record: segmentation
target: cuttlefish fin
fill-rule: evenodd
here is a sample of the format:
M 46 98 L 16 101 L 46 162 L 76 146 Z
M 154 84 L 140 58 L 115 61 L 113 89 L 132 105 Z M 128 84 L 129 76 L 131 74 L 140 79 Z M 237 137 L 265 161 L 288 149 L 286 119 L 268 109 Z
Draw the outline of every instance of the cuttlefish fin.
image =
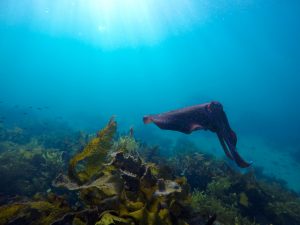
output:
M 191 132 L 196 130 L 200 130 L 205 128 L 199 124 L 191 124 L 190 129 Z
M 190 134 L 194 131 L 204 129 L 204 127 L 198 124 L 191 123 L 193 124 L 189 124 L 189 126 L 185 129 L 179 130 L 182 132 L 186 134 Z
M 231 159 L 232 160 L 234 160 L 233 156 L 232 156 L 227 147 L 223 139 L 219 133 L 217 133 L 218 138 L 223 149 L 227 157 Z

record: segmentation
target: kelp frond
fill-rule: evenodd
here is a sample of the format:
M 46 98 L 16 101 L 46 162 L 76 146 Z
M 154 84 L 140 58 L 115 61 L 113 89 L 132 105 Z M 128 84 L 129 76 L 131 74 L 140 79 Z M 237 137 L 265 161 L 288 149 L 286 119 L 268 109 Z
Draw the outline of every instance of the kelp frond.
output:
M 69 167 L 68 174 L 70 178 L 78 183 L 83 183 L 87 181 L 99 172 L 104 161 L 109 151 L 113 144 L 113 137 L 116 131 L 117 124 L 112 117 L 109 122 L 105 128 L 98 132 L 97 136 L 90 141 L 86 146 L 83 151 L 79 153 L 72 158 L 69 163 Z M 80 162 L 80 167 L 79 165 Z

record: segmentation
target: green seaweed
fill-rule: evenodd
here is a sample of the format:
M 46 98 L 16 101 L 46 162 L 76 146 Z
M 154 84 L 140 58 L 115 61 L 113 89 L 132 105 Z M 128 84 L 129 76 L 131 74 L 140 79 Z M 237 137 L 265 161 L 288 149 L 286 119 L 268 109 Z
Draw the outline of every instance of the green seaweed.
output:
M 134 137 L 130 136 L 122 136 L 114 143 L 113 152 L 121 151 L 125 153 L 135 154 L 138 150 L 140 148 L 140 144 L 136 141 Z
M 254 225 L 257 223 L 251 221 L 244 217 L 240 214 L 237 208 L 231 205 L 228 205 L 221 200 L 215 197 L 209 195 L 202 191 L 199 191 L 195 190 L 192 195 L 192 208 L 195 210 L 200 212 L 208 218 L 210 214 L 211 215 L 216 214 L 217 216 L 218 221 L 222 223 L 222 224 L 231 225 L 231 224 L 238 225 Z
M 37 192 L 47 191 L 51 186 L 51 181 L 54 179 L 58 172 L 62 170 L 64 166 L 64 161 L 62 157 L 62 152 L 54 149 L 46 149 L 42 146 L 30 143 L 26 145 L 20 145 L 9 142 L 2 142 L 1 145 L 7 150 L 0 152 L 0 192 L 5 194 L 16 195 L 16 194 L 30 196 L 34 195 Z

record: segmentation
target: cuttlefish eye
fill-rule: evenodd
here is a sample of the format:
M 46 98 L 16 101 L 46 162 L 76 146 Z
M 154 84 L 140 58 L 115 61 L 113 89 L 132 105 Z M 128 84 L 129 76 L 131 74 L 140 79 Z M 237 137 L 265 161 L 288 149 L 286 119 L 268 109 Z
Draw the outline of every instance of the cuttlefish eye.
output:
M 223 108 L 222 104 L 216 101 L 212 101 L 208 106 L 209 111 L 213 112 L 218 111 L 222 111 L 223 109 Z

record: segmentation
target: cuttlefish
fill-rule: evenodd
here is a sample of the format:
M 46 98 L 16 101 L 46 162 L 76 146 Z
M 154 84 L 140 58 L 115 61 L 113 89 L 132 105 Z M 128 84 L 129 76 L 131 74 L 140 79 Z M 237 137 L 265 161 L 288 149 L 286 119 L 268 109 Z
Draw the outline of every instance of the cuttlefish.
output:
M 222 104 L 216 101 L 211 101 L 213 102 L 193 106 L 180 109 L 159 114 L 149 115 L 144 116 L 143 120 L 145 124 L 153 123 L 157 125 L 160 129 L 178 131 L 187 134 L 189 134 L 197 130 L 208 130 L 212 132 L 216 133 L 222 147 L 227 157 L 235 161 L 238 166 L 242 168 L 249 167 L 253 162 L 247 162 L 241 157 L 237 151 L 236 147 L 237 141 L 237 137 L 235 133 L 231 128 L 228 121 L 227 117 L 223 109 Z

